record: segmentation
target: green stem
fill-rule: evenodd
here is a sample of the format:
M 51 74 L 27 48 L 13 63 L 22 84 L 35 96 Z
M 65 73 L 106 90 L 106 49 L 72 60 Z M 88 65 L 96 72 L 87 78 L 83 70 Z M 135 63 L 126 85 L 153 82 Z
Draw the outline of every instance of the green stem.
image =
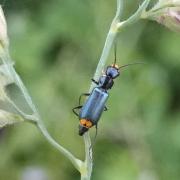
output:
M 117 34 L 117 30 L 116 32 L 114 25 L 115 27 L 114 23 L 115 22 L 113 22 L 107 36 L 104 47 L 102 53 L 101 57 L 100 58 L 99 63 L 98 63 L 96 71 L 94 75 L 94 79 L 98 81 L 99 78 L 102 72 L 102 70 L 103 70 L 108 57 L 112 46 L 114 41 Z M 91 86 L 90 90 L 91 92 L 94 87 L 95 86 L 94 83 Z
M 87 177 L 90 179 L 92 172 L 93 165 L 93 161 L 92 157 L 93 159 L 93 154 L 91 146 L 91 141 L 89 133 L 87 133 L 84 135 L 85 151 L 85 157 L 86 155 L 85 160 L 85 164 L 87 171 Z
M 116 14 L 111 24 L 110 29 L 107 35 L 105 42 L 104 48 L 103 48 L 101 56 L 95 72 L 94 77 L 95 81 L 96 79 L 97 81 L 100 76 L 104 67 L 111 50 L 112 46 L 117 34 L 117 25 L 120 19 L 121 13 L 122 13 L 123 1 L 121 0 L 117 0 L 117 9 Z M 95 87 L 94 83 L 92 83 L 91 86 L 90 91 Z
M 122 5 L 123 1 L 121 0 L 117 0 L 117 9 L 116 14 L 111 24 L 110 29 L 107 35 L 104 47 L 98 64 L 93 78 L 96 80 L 98 80 L 103 70 L 109 55 L 111 49 L 113 45 L 118 32 L 123 28 L 130 24 L 134 23 L 140 19 L 142 13 L 147 7 L 150 1 L 151 0 L 145 0 L 141 6 L 139 8 L 134 15 L 133 15 L 127 20 L 123 22 L 120 22 L 120 17 L 122 10 Z M 85 169 L 88 171 L 84 174 L 85 175 L 81 174 L 81 180 L 89 180 L 91 176 L 92 168 L 93 164 L 91 154 L 92 156 L 92 150 L 89 148 L 91 144 L 90 138 L 88 133 L 87 133 L 84 135 L 84 139 L 86 152 Z M 96 84 L 92 83 L 89 91 L 90 93 L 95 86 L 95 85 Z
M 85 175 L 86 176 L 81 176 L 81 180 L 90 180 L 90 177 Z
M 117 24 L 121 15 L 122 11 L 122 8 L 123 0 L 117 0 L 117 8 L 115 16 L 111 24 L 109 32 L 108 32 L 104 47 L 98 64 L 94 75 L 94 79 L 96 80 L 100 77 L 102 70 L 104 67 L 108 57 L 112 46 L 117 33 Z M 92 150 L 90 147 L 91 147 L 91 140 L 89 134 L 90 133 L 85 133 L 84 137 L 85 147 L 85 163 L 83 168 L 85 168 L 81 174 L 81 180 L 90 180 L 92 172 L 93 163 Z M 90 87 L 89 91 L 90 93 L 95 86 L 93 82 Z
M 14 102 L 15 101 L 13 101 L 7 96 L 6 98 L 9 103 L 14 107 L 16 111 L 28 121 L 32 123 L 36 123 L 37 121 L 37 120 L 36 116 L 32 114 L 33 115 L 29 115 L 23 112 Z
M 2 60 L 4 64 L 8 74 L 9 74 L 9 77 L 13 78 L 14 81 L 20 89 L 25 99 L 29 106 L 32 110 L 34 114 L 38 116 L 38 113 L 36 108 L 26 88 L 18 74 L 16 72 L 13 66 L 13 64 L 9 54 L 9 50 L 7 49 L 5 49 L 3 54 L 2 56 Z
M 17 84 L 21 90 L 27 102 L 31 108 L 37 121 L 36 125 L 39 129 L 40 131 L 50 144 L 58 150 L 66 157 L 70 160 L 75 167 L 81 174 L 81 180 L 90 180 L 93 166 L 92 157 L 91 140 L 88 132 L 84 135 L 85 149 L 85 162 L 83 162 L 75 157 L 74 155 L 55 141 L 51 136 L 44 125 L 35 106 L 34 105 L 25 87 L 17 73 L 15 71 L 12 65 L 9 65 L 11 61 L 10 56 L 9 58 L 9 53 L 7 50 L 6 55 L 7 55 L 3 61 L 6 66 L 7 66 L 7 70 L 12 78 L 14 76 L 14 80 Z M 139 8 L 134 15 L 133 15 L 128 19 L 126 21 L 120 22 L 120 17 L 122 10 L 122 4 L 123 0 L 117 0 L 117 7 L 116 14 L 111 24 L 105 43 L 96 71 L 94 75 L 94 80 L 98 80 L 105 65 L 109 55 L 111 49 L 113 45 L 118 32 L 125 27 L 130 24 L 134 23 L 140 19 L 142 14 L 145 10 L 149 4 L 150 0 L 145 0 Z M 92 83 L 90 89 L 91 92 L 94 87 L 94 83 Z M 23 114 L 19 108 L 15 106 L 16 109 L 22 114 Z
M 145 0 L 135 13 L 130 17 L 126 20 L 122 22 L 119 22 L 117 25 L 117 27 L 119 31 L 123 29 L 125 28 L 123 27 L 126 27 L 135 23 L 140 20 L 140 19 L 142 15 L 145 11 L 149 4 L 151 0 Z
M 103 70 L 108 57 L 113 44 L 118 32 L 125 28 L 127 26 L 137 22 L 141 17 L 142 13 L 144 12 L 148 5 L 150 1 L 151 0 L 145 0 L 139 8 L 131 17 L 126 20 L 122 22 L 119 21 L 119 17 L 117 13 L 116 14 L 115 18 L 113 20 L 109 31 L 107 36 L 103 50 L 97 67 L 94 77 L 95 81 L 96 79 L 97 81 L 100 76 L 102 71 Z M 92 84 L 90 90 L 91 91 L 94 87 L 96 85 Z M 121 9 L 120 7 L 116 9 L 120 14 L 120 8 Z M 122 5 L 122 2 L 117 2 L 120 4 L 118 5 Z
M 115 16 L 111 24 L 111 26 L 107 36 L 103 50 L 98 64 L 94 75 L 94 79 L 96 80 L 100 77 L 102 70 L 104 67 L 109 54 L 111 48 L 113 44 L 117 32 L 116 25 L 119 20 L 120 16 L 122 12 L 122 8 L 123 0 L 117 0 L 117 8 Z M 85 163 L 83 168 L 84 168 L 81 174 L 81 180 L 90 180 L 92 172 L 93 162 L 92 149 L 90 148 L 91 146 L 91 140 L 89 134 L 90 133 L 85 133 L 84 137 L 85 149 Z M 90 93 L 95 86 L 93 82 L 90 87 L 89 91 Z
M 6 69 L 7 74 L 8 72 L 9 77 L 11 77 L 20 89 L 26 101 L 31 109 L 33 113 L 33 115 L 29 115 L 23 112 L 11 99 L 7 97 L 8 102 L 10 102 L 13 106 L 24 118 L 30 122 L 32 122 L 38 127 L 40 131 L 51 145 L 60 151 L 63 155 L 69 159 L 77 170 L 80 171 L 81 167 L 83 163 L 82 161 L 78 159 L 71 153 L 66 149 L 59 144 L 51 137 L 46 128 L 34 104 L 33 103 L 31 98 L 27 90 L 18 74 L 16 72 L 13 66 L 13 64 L 9 55 L 9 53 L 7 49 L 3 54 L 2 57 L 2 59 Z
M 80 160 L 74 157 L 74 155 L 58 143 L 53 139 L 47 130 L 43 123 L 40 122 L 42 121 L 38 122 L 36 123 L 38 124 L 36 124 L 42 134 L 50 144 L 54 147 L 60 152 L 67 158 L 69 159 L 76 169 L 80 172 L 81 172 L 81 167 L 83 166 L 83 162 Z

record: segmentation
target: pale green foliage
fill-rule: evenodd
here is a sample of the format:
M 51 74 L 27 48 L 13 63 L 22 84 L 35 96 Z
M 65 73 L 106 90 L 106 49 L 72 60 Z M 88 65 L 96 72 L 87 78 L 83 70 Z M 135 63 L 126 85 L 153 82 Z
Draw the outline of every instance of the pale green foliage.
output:
M 34 123 L 37 119 L 37 117 L 35 115 L 36 110 L 35 112 L 34 110 L 35 108 L 33 105 L 29 95 L 28 94 L 20 78 L 16 72 L 13 66 L 14 63 L 13 62 L 10 58 L 8 50 L 6 48 L 2 48 L 3 51 L 2 52 L 0 55 L 0 64 L 1 62 L 0 69 L 0 99 L 3 103 L 4 105 L 6 104 L 13 107 L 14 109 L 14 111 L 16 111 L 18 116 L 22 116 L 20 117 L 23 118 L 28 121 L 33 121 Z M 25 101 L 24 103 L 28 105 L 34 114 L 28 114 L 22 111 L 11 98 L 6 91 L 6 87 L 10 84 L 16 84 L 20 91 L 20 94 L 24 97 Z M 10 123 L 8 124 L 13 124 L 11 123 Z M 13 116 L 14 118 L 14 113 Z M 2 106 L 1 108 L 3 108 Z M 33 107 L 34 109 L 32 109 Z M 10 114 L 9 115 L 10 117 Z
M 8 49 L 8 42 L 6 22 L 4 16 L 3 12 L 1 7 L 0 12 L 0 58 L 1 62 L 0 71 L 0 100 L 8 103 L 16 110 L 17 114 L 0 109 L 0 128 L 9 125 L 19 122 L 27 121 L 32 122 L 36 125 L 47 140 L 50 144 L 58 150 L 66 157 L 71 161 L 74 166 L 81 174 L 81 178 L 85 180 L 89 180 L 91 178 L 92 166 L 92 160 L 89 155 L 93 152 L 89 152 L 91 143 L 88 133 L 84 134 L 85 148 L 85 161 L 82 161 L 73 156 L 69 151 L 59 144 L 50 136 L 43 123 L 35 106 L 32 101 L 30 96 L 25 87 L 21 79 L 14 69 L 13 63 L 10 57 Z M 172 9 L 173 11 L 167 16 L 167 8 L 171 8 L 175 6 L 174 1 L 168 2 L 173 4 L 167 4 L 162 0 L 154 6 L 150 11 L 145 11 L 149 4 L 150 0 L 145 0 L 135 13 L 124 21 L 120 21 L 120 15 L 122 12 L 122 0 L 117 0 L 117 9 L 116 14 L 113 20 L 108 34 L 106 40 L 104 48 L 95 74 L 94 79 L 98 80 L 99 77 L 106 63 L 111 49 L 114 43 L 114 41 L 118 33 L 123 29 L 136 22 L 142 18 L 155 20 L 159 22 L 158 17 L 159 18 L 166 15 L 165 20 L 166 21 L 160 22 L 166 26 L 175 30 L 180 28 L 173 25 L 178 25 L 174 20 L 179 17 L 178 13 L 180 9 Z M 32 112 L 31 114 L 29 113 L 23 112 L 9 96 L 6 92 L 6 86 L 12 83 L 16 84 L 20 90 L 21 95 L 24 97 L 25 101 L 24 103 L 28 104 L 28 105 Z M 92 84 L 90 89 L 92 89 L 94 85 Z
M 4 103 L 5 104 L 9 104 L 10 106 L 10 102 L 13 106 L 11 99 L 8 96 L 6 92 L 6 86 L 8 86 L 10 84 L 14 83 L 13 79 L 8 72 L 8 66 L 3 64 L 1 65 L 0 66 L 0 101 Z M 16 115 L 15 113 L 6 111 L 2 109 L 0 109 L 0 128 L 2 128 L 8 125 L 11 125 L 15 123 L 22 122 L 24 121 L 24 118 L 19 114 L 17 113 Z M 12 64 L 9 65 L 12 66 Z
M 0 97 L 3 101 L 3 103 L 7 103 L 14 108 L 14 109 L 17 113 L 17 114 L 3 110 L 0 109 L 0 127 L 3 127 L 7 125 L 11 125 L 18 122 L 22 122 L 25 121 L 30 122 L 35 124 L 50 144 L 60 151 L 65 156 L 70 160 L 75 167 L 79 172 L 81 168 L 85 166 L 83 162 L 80 160 L 74 157 L 70 152 L 55 141 L 50 135 L 45 127 L 37 110 L 27 90 L 20 77 L 14 68 L 13 63 L 10 56 L 8 46 L 8 41 L 6 23 L 4 15 L 1 6 L 0 9 L 0 24 L 1 22 L 0 31 L 0 62 L 1 66 L 0 71 Z M 14 100 L 9 96 L 8 95 L 6 91 L 6 86 L 11 83 L 13 83 L 19 88 L 19 92 L 24 98 L 24 104 L 27 104 L 30 109 L 32 113 L 27 113 L 20 109 Z M 88 143 L 88 149 L 90 145 Z
M 24 120 L 21 116 L 16 114 L 7 112 L 8 111 L 0 110 L 0 128 L 2 128 L 8 125 L 11 125 L 16 123 L 23 122 Z
M 0 65 L 0 101 L 3 101 L 4 103 L 8 103 L 8 97 L 6 93 L 6 89 L 5 91 L 6 86 L 12 83 L 13 83 L 13 79 L 11 78 L 7 72 L 6 67 L 5 65 Z M 22 122 L 24 121 L 23 117 L 22 117 L 18 114 L 13 113 L 5 111 L 5 110 L 0 109 L 0 128 L 2 128 L 8 125 L 11 125 L 15 123 Z
M 20 78 L 16 72 L 13 66 L 14 64 L 10 57 L 8 49 L 9 42 L 8 39 L 7 30 L 7 26 L 4 14 L 1 5 L 0 8 L 0 99 L 3 103 L 4 104 L 12 105 L 17 112 L 17 114 L 9 112 L 4 111 L 6 110 L 1 110 L 0 113 L 0 117 L 1 115 L 0 121 L 1 127 L 12 124 L 18 122 L 22 121 L 22 119 L 29 120 L 35 120 L 35 116 L 34 118 L 30 115 L 25 113 L 19 109 L 15 102 L 9 97 L 6 91 L 6 87 L 10 84 L 14 83 L 18 86 L 23 96 L 25 97 L 26 101 L 25 103 L 28 103 L 29 107 L 35 112 L 35 109 L 32 102 L 30 97 L 26 91 L 26 90 Z
M 5 87 L 10 84 L 13 83 L 13 79 L 11 78 L 7 72 L 5 65 L 0 65 L 0 100 L 6 100 L 7 95 L 6 97 Z

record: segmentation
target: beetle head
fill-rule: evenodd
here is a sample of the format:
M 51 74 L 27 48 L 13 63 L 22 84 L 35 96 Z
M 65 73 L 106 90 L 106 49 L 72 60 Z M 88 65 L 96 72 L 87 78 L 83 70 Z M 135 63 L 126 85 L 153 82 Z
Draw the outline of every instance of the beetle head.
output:
M 112 77 L 112 79 L 114 79 L 120 75 L 119 69 L 117 65 L 115 64 L 112 65 L 107 67 L 106 71 L 106 75 Z

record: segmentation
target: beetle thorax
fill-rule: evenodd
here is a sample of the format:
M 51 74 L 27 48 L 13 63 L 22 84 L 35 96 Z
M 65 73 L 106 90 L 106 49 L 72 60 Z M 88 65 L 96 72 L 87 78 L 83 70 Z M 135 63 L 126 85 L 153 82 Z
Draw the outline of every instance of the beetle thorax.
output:
M 111 89 L 114 83 L 114 82 L 111 76 L 104 75 L 100 77 L 99 82 L 99 86 L 104 89 L 106 90 Z

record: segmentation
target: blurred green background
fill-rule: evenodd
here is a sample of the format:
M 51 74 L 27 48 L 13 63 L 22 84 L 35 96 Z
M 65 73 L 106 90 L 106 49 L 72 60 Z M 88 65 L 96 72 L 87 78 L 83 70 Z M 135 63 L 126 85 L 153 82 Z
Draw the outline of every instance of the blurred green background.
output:
M 104 113 L 99 124 L 98 136 L 94 149 L 94 166 L 92 180 L 166 180 L 180 180 L 180 35 L 170 31 L 154 22 L 148 22 L 142 21 L 122 32 L 118 37 L 118 61 L 120 65 L 139 61 L 146 62 L 146 65 L 133 66 L 122 70 L 121 77 L 116 80 L 114 87 L 111 91 L 108 103 L 109 111 Z M 95 1 L 89 0 L 46 0 L 42 1 L 32 0 L 6 0 L 3 6 L 7 20 L 10 39 L 10 53 L 16 63 L 15 67 L 23 80 L 40 112 L 49 131 L 55 139 L 80 158 L 84 159 L 84 148 L 83 139 L 78 134 L 78 120 L 73 114 L 71 110 L 78 102 L 78 98 L 81 93 L 88 91 L 91 79 L 96 68 L 108 30 L 116 8 L 116 1 L 100 0 Z M 0 180 L 30 180 L 25 176 L 32 177 L 33 173 L 41 175 L 43 180 L 76 180 L 80 179 L 79 173 L 74 168 L 69 161 L 50 146 L 34 126 L 26 123 L 11 126 L 0 131 Z M 137 9 L 140 1 L 133 1 L 127 0 L 125 6 L 123 17 L 127 17 Z M 113 49 L 107 64 L 111 64 L 114 58 Z M 91 129 L 91 136 L 94 137 L 95 130 Z

